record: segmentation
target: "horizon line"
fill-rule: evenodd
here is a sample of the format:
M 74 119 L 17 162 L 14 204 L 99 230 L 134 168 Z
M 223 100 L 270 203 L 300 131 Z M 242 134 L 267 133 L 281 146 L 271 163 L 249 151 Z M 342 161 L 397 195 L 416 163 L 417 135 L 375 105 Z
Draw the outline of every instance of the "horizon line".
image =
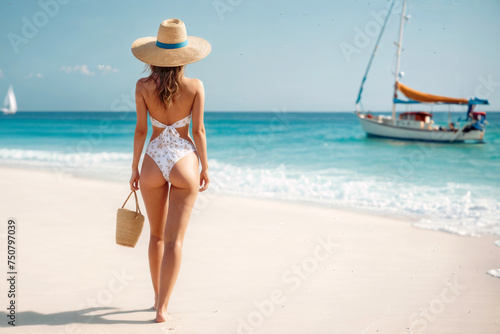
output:
M 347 110 L 333 110 L 329 111 L 323 110 L 205 110 L 206 113 L 273 113 L 277 112 L 284 113 L 355 113 L 355 110 L 351 111 Z M 103 112 L 118 113 L 123 112 L 132 113 L 136 110 L 117 111 L 107 110 L 25 110 L 19 111 L 16 112 Z M 372 111 L 368 111 L 365 113 L 391 113 L 391 110 L 374 110 Z M 446 113 L 451 112 L 448 110 L 434 110 L 429 113 Z M 455 110 L 450 113 L 462 113 L 467 110 Z M 491 110 L 485 112 L 489 113 L 496 113 L 500 112 L 500 110 Z M 406 111 L 395 111 L 398 113 L 408 112 Z

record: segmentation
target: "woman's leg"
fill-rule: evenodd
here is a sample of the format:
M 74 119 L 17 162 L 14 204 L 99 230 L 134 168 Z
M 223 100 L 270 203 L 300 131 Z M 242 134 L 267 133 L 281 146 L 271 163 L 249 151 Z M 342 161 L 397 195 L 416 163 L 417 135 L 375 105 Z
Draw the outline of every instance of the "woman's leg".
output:
M 161 266 L 159 295 L 157 312 L 156 317 L 156 322 L 162 322 L 166 320 L 168 302 L 172 293 L 180 268 L 182 252 L 182 246 L 185 234 L 192 210 L 195 203 L 199 187 L 199 178 L 198 159 L 197 155 L 193 152 L 184 157 L 175 164 L 169 176 L 171 183 L 169 202 L 169 208 L 164 235 L 164 251 Z
M 140 175 L 139 184 L 140 189 L 146 208 L 148 219 L 150 226 L 150 238 L 148 252 L 150 271 L 155 297 L 154 307 L 156 310 L 159 290 L 160 269 L 164 248 L 164 232 L 168 209 L 168 184 L 153 159 L 146 154 L 144 158 Z

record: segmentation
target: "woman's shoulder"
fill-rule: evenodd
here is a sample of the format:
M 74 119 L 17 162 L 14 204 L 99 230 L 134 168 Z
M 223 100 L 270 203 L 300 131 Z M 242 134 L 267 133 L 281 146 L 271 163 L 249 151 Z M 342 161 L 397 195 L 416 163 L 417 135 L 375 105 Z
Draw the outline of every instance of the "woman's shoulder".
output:
M 203 83 L 200 79 L 194 78 L 189 78 L 185 77 L 183 83 L 187 89 L 194 91 L 198 91 L 203 90 Z
M 156 86 L 154 82 L 147 77 L 143 78 L 141 78 L 137 81 L 136 86 L 136 92 L 148 92 L 156 89 Z
M 137 84 L 136 82 L 136 87 L 146 87 L 150 85 L 151 83 L 151 81 L 149 77 L 146 77 L 138 79 Z

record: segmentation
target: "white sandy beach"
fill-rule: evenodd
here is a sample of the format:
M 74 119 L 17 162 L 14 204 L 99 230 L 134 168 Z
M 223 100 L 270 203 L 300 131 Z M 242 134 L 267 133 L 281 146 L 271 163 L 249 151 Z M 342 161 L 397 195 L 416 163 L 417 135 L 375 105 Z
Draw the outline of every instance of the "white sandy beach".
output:
M 115 214 L 129 193 L 128 184 L 64 176 L 61 180 L 52 172 L 20 170 L 1 167 L 0 180 L 4 191 L 0 194 L 2 229 L 1 260 L 6 263 L 6 236 L 8 219 L 15 219 L 17 226 L 18 273 L 15 329 L 7 325 L 6 309 L 8 301 L 2 297 L 0 333 L 177 333 L 181 334 L 284 333 L 500 333 L 500 279 L 486 274 L 488 270 L 500 267 L 500 248 L 494 244 L 496 237 L 465 237 L 415 228 L 409 222 L 387 217 L 349 212 L 301 204 L 226 197 L 208 194 L 201 198 L 193 215 L 186 235 L 181 272 L 169 306 L 171 320 L 162 324 L 154 324 L 153 296 L 147 260 L 148 228 L 147 220 L 139 244 L 133 249 L 115 245 Z M 0 290 L 2 296 L 7 295 L 7 281 L 3 278 Z M 133 208 L 133 200 L 126 207 Z

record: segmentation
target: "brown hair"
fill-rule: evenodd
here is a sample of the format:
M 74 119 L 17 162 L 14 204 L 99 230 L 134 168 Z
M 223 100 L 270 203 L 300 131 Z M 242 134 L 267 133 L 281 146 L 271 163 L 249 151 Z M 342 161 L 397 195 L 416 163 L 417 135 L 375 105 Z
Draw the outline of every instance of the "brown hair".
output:
M 147 65 L 146 69 L 150 68 L 149 69 L 151 73 L 146 80 L 148 81 L 153 80 L 156 85 L 156 89 L 158 93 L 158 97 L 168 109 L 171 106 L 174 100 L 179 94 L 181 90 L 181 81 L 184 74 L 184 65 L 175 67 L 160 67 L 152 65 Z

